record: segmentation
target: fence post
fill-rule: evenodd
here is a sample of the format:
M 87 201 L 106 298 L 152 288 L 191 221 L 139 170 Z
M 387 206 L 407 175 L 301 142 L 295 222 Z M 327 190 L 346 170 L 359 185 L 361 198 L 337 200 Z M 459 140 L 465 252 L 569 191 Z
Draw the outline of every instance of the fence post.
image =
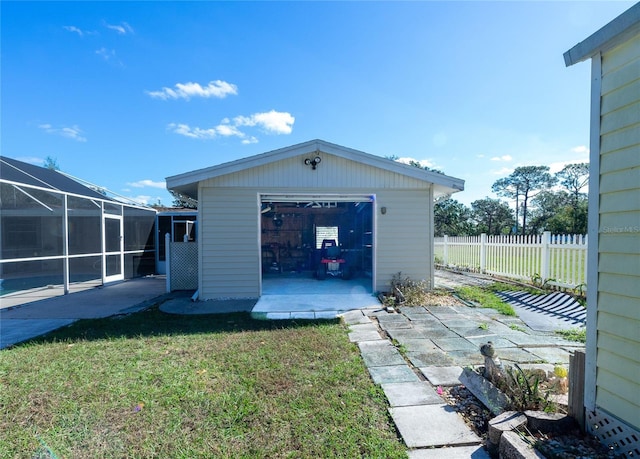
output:
M 583 256 L 584 263 L 583 264 L 583 275 L 582 279 L 584 279 L 584 283 L 586 287 L 588 276 L 588 268 L 587 264 L 588 260 L 588 234 L 587 234 L 583 236 L 583 246 L 584 244 L 586 250 Z M 585 286 L 585 290 L 586 292 L 586 288 Z
M 166 232 L 165 239 L 165 249 L 166 271 L 166 291 L 167 293 L 171 292 L 171 234 Z
M 569 415 L 573 417 L 578 422 L 583 432 L 585 425 L 585 405 L 584 401 L 585 385 L 585 350 L 576 350 L 573 355 L 568 356 L 570 360 L 568 377 L 569 383 L 568 406 Z
M 481 234 L 480 243 L 480 271 L 481 273 L 485 273 L 486 269 L 486 250 L 487 236 L 486 232 Z
M 541 273 L 540 271 L 541 282 L 543 283 L 549 278 L 550 270 L 550 253 L 551 233 L 548 231 L 544 231 L 542 236 L 541 255 Z
M 448 264 L 448 236 L 445 234 L 443 238 L 443 263 L 446 267 Z

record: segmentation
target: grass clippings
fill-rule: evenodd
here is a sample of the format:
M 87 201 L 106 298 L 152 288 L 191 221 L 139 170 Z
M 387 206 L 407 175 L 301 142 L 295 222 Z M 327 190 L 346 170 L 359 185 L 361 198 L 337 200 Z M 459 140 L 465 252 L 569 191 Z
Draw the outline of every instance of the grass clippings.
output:
M 382 390 L 372 383 L 356 346 L 348 341 L 346 327 L 336 322 L 253 321 L 248 314 L 197 316 L 171 316 L 152 309 L 125 317 L 83 321 L 39 339 L 0 351 L 0 457 L 184 457 L 406 457 L 406 450 L 393 427 Z

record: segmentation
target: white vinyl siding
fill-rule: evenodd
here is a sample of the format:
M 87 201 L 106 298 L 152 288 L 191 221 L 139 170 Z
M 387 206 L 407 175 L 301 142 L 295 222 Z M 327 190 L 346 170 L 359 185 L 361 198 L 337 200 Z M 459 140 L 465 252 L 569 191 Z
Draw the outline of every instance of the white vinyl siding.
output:
M 201 249 L 201 298 L 206 299 L 234 297 L 239 298 L 260 296 L 260 283 L 261 275 L 259 258 L 258 196 L 263 193 L 278 194 L 288 190 L 280 188 L 221 188 L 201 187 L 200 192 L 202 197 L 199 224 Z M 432 212 L 430 201 L 430 189 L 418 190 L 395 191 L 385 190 L 376 193 L 376 202 L 373 211 L 377 213 L 377 226 L 374 230 L 376 274 L 374 289 L 383 290 L 388 287 L 392 276 L 399 271 L 413 279 L 432 281 L 432 235 L 429 231 Z M 362 195 L 365 191 L 332 188 L 331 193 Z M 296 191 L 301 194 L 322 194 L 321 190 L 304 188 Z M 388 208 L 385 215 L 379 214 L 382 206 Z
M 417 188 L 426 186 L 425 182 L 417 179 L 336 156 L 326 153 L 318 153 L 323 159 L 315 171 L 303 164 L 304 159 L 314 155 L 303 155 L 248 169 L 210 179 L 203 182 L 204 186 L 231 187 L 279 187 L 299 189 L 321 189 L 327 193 L 334 193 L 333 188 L 337 187 L 350 189 L 355 188 L 367 189 L 376 188 Z
M 200 296 L 204 299 L 237 298 L 256 298 L 260 296 L 260 279 L 258 210 L 255 192 L 239 189 L 201 187 L 199 193 L 200 207 L 199 211 L 200 277 Z
M 377 230 L 376 241 L 377 289 L 382 290 L 387 289 L 392 276 L 399 272 L 415 280 L 425 280 L 430 283 L 432 278 L 433 261 L 432 246 L 432 235 L 429 231 L 432 217 L 432 208 L 430 202 L 430 190 L 428 188 L 417 190 L 382 190 L 377 195 Z M 382 215 L 380 209 L 386 206 L 386 213 Z
M 636 428 L 640 428 L 640 356 L 637 351 L 640 346 L 640 35 L 602 54 L 600 130 L 600 209 L 598 245 L 598 291 L 596 405 Z

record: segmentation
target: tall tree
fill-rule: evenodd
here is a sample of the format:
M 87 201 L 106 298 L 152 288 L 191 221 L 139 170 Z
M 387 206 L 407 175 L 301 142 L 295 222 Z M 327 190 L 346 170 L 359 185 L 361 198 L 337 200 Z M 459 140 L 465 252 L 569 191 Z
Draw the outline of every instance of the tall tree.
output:
M 518 207 L 521 202 L 522 205 L 521 210 L 517 208 L 517 212 L 522 212 L 523 217 L 522 230 L 522 234 L 526 234 L 527 221 L 529 200 L 545 189 L 551 188 L 558 180 L 550 174 L 548 166 L 523 166 L 516 168 L 509 176 L 497 180 L 492 187 L 492 191 L 500 196 L 515 199 Z
M 498 235 L 510 231 L 515 222 L 513 212 L 505 202 L 496 199 L 486 198 L 478 200 L 471 203 L 471 215 L 476 224 L 476 233 L 485 233 L 491 235 Z
M 573 198 L 567 191 L 562 190 L 558 191 L 544 191 L 540 193 L 531 201 L 535 208 L 531 214 L 530 225 L 531 231 L 537 233 L 544 231 L 550 231 L 555 234 L 586 234 L 587 228 L 587 201 L 586 196 L 580 194 L 577 206 L 574 206 Z
M 58 165 L 57 159 L 50 156 L 47 156 L 44 161 L 44 167 L 51 170 L 56 170 L 56 171 L 60 170 L 59 163 Z
M 439 201 L 434 205 L 434 236 L 440 236 L 449 235 L 453 236 L 470 234 L 471 230 L 471 226 L 469 221 L 470 211 L 465 205 L 449 197 Z
M 180 193 L 173 190 L 169 190 L 169 192 L 173 198 L 173 204 L 172 202 L 173 207 L 193 209 L 198 209 L 198 201 L 195 199 L 186 196 Z
M 575 234 L 582 233 L 580 226 L 580 221 L 587 216 L 581 214 L 584 207 L 584 203 L 586 196 L 582 191 L 588 184 L 589 180 L 589 163 L 578 163 L 576 164 L 568 164 L 560 171 L 556 175 L 561 186 L 567 190 L 571 197 L 571 228 L 568 228 L 568 232 Z

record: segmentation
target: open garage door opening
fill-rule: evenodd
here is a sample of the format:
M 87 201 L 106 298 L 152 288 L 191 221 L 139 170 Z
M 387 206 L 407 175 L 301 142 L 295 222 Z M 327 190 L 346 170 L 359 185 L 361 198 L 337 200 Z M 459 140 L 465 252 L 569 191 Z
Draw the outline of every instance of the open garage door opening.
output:
M 293 196 L 275 195 L 261 195 L 260 201 L 261 245 L 261 263 L 264 295 L 274 289 L 281 293 L 283 289 L 299 289 L 351 293 L 354 285 L 363 286 L 367 291 L 371 292 L 374 267 L 373 207 L 374 196 L 344 196 L 324 195 L 320 196 L 298 195 Z

